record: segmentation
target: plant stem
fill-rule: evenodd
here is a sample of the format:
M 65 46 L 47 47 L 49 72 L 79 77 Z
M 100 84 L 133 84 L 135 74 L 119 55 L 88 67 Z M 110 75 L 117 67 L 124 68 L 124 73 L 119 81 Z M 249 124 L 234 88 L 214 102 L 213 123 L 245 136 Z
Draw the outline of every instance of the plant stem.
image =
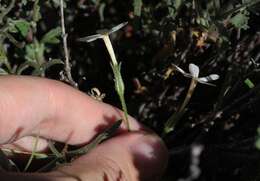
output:
M 103 40 L 105 44 L 111 58 L 112 62 L 113 65 L 117 65 L 118 63 L 116 59 L 115 53 L 114 52 L 112 44 L 110 40 L 109 35 L 104 35 Z
M 188 104 L 193 93 L 197 84 L 197 80 L 193 78 L 192 79 L 190 85 L 190 86 L 187 93 L 185 98 L 181 106 L 180 107 L 178 112 L 182 112 L 186 106 Z
M 63 43 L 65 58 L 65 68 L 66 78 L 69 80 L 67 80 L 70 84 L 76 88 L 78 87 L 78 85 L 73 79 L 71 73 L 71 67 L 69 59 L 69 53 L 67 43 L 67 36 L 65 27 L 64 12 L 64 4 L 63 0 L 60 0 L 60 9 L 61 19 L 61 23 L 62 33 Z
M 183 115 L 186 111 L 185 108 L 189 102 L 192 95 L 198 82 L 195 78 L 192 78 L 189 89 L 183 102 L 177 112 L 172 115 L 167 121 L 166 123 L 165 123 L 163 136 L 168 133 L 174 130 L 175 126 L 179 121 Z
M 36 151 L 39 138 L 39 136 L 38 136 L 34 138 L 35 140 L 33 147 L 33 149 L 29 159 L 23 171 L 25 171 L 23 172 L 27 171 L 31 164 L 35 155 Z
M 128 131 L 130 131 L 130 126 L 128 118 L 128 114 L 127 107 L 125 102 L 124 93 L 124 83 L 121 74 L 120 69 L 120 65 L 118 65 L 118 62 L 117 62 L 113 47 L 108 34 L 106 35 L 104 35 L 103 40 L 109 53 L 110 57 L 112 61 L 112 63 L 111 65 L 113 70 L 115 82 L 115 89 L 119 97 L 124 114 L 124 117 L 126 118 L 123 119 L 126 124 Z
M 12 0 L 6 9 L 2 11 L 2 13 L 0 15 L 0 24 L 4 23 L 3 22 L 4 17 L 11 11 L 15 4 L 15 0 Z
M 125 101 L 124 95 L 119 95 L 120 100 L 124 114 L 125 118 L 124 120 L 126 124 L 128 131 L 132 130 L 130 128 L 130 126 L 128 118 L 128 114 L 127 107 Z

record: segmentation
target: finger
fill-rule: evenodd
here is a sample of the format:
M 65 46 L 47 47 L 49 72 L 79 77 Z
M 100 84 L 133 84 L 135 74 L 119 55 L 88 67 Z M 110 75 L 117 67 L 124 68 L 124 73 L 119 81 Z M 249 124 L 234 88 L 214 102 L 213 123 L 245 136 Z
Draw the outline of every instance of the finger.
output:
M 97 133 L 111 125 L 117 120 L 122 118 L 123 115 L 121 111 L 107 104 L 95 100 L 83 93 L 67 85 L 57 81 L 47 79 L 28 76 L 4 76 L 0 78 L 0 144 L 9 143 L 22 137 L 33 135 L 38 135 L 45 138 L 68 143 L 69 144 L 80 144 L 85 143 L 92 139 Z M 141 125 L 136 122 L 132 117 L 129 117 L 130 124 L 132 130 L 137 130 L 142 129 Z M 121 130 L 125 130 L 125 126 L 121 126 Z
M 167 150 L 161 140 L 156 135 L 145 132 L 138 131 L 136 132 L 126 133 L 120 136 L 108 140 L 92 150 L 89 154 L 82 156 L 75 160 L 71 164 L 57 168 L 55 171 L 47 174 L 34 174 L 30 176 L 36 181 L 48 181 L 56 181 L 65 180 L 72 181 L 80 180 L 84 181 L 91 180 L 95 181 L 98 180 L 113 180 L 124 181 L 128 180 L 135 181 L 148 181 L 152 180 L 154 181 L 159 180 L 167 163 L 168 155 Z M 24 175 L 19 175 L 19 178 L 26 176 Z M 27 174 L 27 179 L 30 180 L 30 178 Z M 9 179 L 6 175 L 7 180 Z
M 160 139 L 155 135 L 144 132 L 137 132 L 133 133 L 128 133 L 111 139 L 104 143 L 100 145 L 88 154 L 79 158 L 73 162 L 71 166 L 65 166 L 57 170 L 65 175 L 76 176 L 82 180 L 87 180 L 88 177 L 91 180 L 129 180 L 134 181 L 143 180 L 157 180 L 162 173 L 167 163 L 167 151 L 164 145 Z

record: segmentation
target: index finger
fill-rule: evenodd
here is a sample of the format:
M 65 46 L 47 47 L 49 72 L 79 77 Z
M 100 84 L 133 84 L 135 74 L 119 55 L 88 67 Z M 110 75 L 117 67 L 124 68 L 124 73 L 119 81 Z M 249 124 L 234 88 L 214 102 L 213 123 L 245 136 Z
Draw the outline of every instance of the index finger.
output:
M 51 139 L 56 141 L 65 142 L 69 144 L 82 144 L 88 142 L 99 132 L 113 124 L 114 122 L 123 117 L 122 112 L 118 109 L 107 104 L 95 100 L 83 93 L 67 85 L 57 81 L 42 78 L 26 76 L 4 76 L 0 78 L 0 144 L 6 144 L 25 136 L 38 135 L 47 139 Z M 132 130 L 139 130 L 143 128 L 135 119 L 129 116 L 130 125 Z M 126 126 L 122 125 L 121 130 L 126 130 Z

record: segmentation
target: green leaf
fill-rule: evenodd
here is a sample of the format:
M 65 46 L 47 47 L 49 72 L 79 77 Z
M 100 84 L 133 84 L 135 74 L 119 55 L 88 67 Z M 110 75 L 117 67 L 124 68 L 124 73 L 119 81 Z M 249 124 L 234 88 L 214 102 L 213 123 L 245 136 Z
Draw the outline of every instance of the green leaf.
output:
M 33 16 L 32 14 L 33 18 L 32 16 L 34 22 L 38 22 L 42 17 L 40 11 L 39 0 L 35 0 L 33 10 Z
M 58 28 L 55 28 L 51 30 L 43 36 L 43 37 L 41 41 L 41 43 L 57 44 L 60 42 L 59 37 L 61 36 L 62 32 L 60 27 L 56 27 Z
M 53 154 L 58 158 L 63 158 L 63 154 L 59 152 L 55 146 L 53 141 L 49 140 L 48 142 L 48 146 Z
M 87 145 L 75 150 L 71 151 L 68 152 L 67 155 L 76 155 L 74 156 L 85 154 L 89 152 L 89 151 L 93 149 L 99 144 L 110 137 L 111 136 L 117 131 L 122 123 L 122 120 L 118 120 L 110 127 L 100 134 L 95 138 Z
M 260 150 L 260 138 L 258 138 L 255 143 L 256 148 Z
M 135 0 L 133 1 L 134 11 L 134 15 L 140 17 L 141 15 L 142 7 L 143 3 L 142 0 Z
M 27 171 L 31 164 L 35 155 L 36 151 L 39 138 L 39 136 L 35 137 L 35 142 L 34 143 L 32 152 L 30 157 L 24 169 L 24 172 Z
M 34 43 L 26 45 L 25 49 L 26 51 L 26 55 L 25 57 L 27 61 L 35 62 L 41 65 L 42 64 L 44 63 L 44 53 L 45 47 L 43 43 L 40 43 L 36 41 Z
M 22 75 L 23 71 L 30 67 L 34 67 L 32 68 L 37 69 L 38 68 L 38 64 L 35 62 L 27 61 L 25 62 L 19 66 L 16 72 L 17 75 Z
M 115 88 L 118 94 L 122 96 L 124 95 L 125 88 L 123 80 L 121 74 L 121 64 L 122 63 L 118 64 L 115 65 L 111 63 L 111 65 L 114 75 Z
M 249 79 L 248 78 L 243 82 L 251 89 L 255 87 L 254 83 Z
M 29 31 L 30 27 L 30 23 L 28 21 L 21 19 L 19 20 L 12 20 L 9 22 L 9 26 L 8 28 L 9 32 L 15 33 L 19 33 L 18 32 L 25 38 L 27 35 Z
M 28 1 L 26 0 L 21 0 L 21 4 L 23 5 L 27 5 Z
M 175 127 L 184 114 L 186 113 L 187 109 L 185 109 L 179 112 L 176 112 L 170 116 L 170 117 L 166 122 L 164 126 L 164 134 L 168 134 L 169 132 L 174 131 Z
M 0 44 L 0 64 L 5 63 L 7 60 L 7 58 L 5 50 L 2 44 Z
M 0 69 L 0 75 L 8 75 L 9 74 L 5 69 L 1 68 Z
M 229 20 L 229 21 L 235 28 L 239 29 L 243 29 L 245 30 L 249 28 L 248 24 L 249 18 L 249 12 L 245 10 L 243 11 L 242 11 L 238 13 Z
M 44 64 L 43 67 L 44 71 L 49 68 L 55 65 L 60 64 L 64 64 L 64 62 L 62 60 L 58 59 L 53 59 L 49 61 Z
M 175 0 L 174 5 L 175 9 L 178 10 L 182 4 L 183 2 L 183 0 Z

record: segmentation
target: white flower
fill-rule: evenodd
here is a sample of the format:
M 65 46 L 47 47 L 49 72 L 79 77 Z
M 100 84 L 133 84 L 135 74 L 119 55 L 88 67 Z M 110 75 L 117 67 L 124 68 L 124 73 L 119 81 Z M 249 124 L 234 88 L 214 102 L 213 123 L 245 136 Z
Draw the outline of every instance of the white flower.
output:
M 122 23 L 116 26 L 109 30 L 107 29 L 98 30 L 97 32 L 98 34 L 93 35 L 77 39 L 80 41 L 86 42 L 90 42 L 94 41 L 98 39 L 103 39 L 105 35 L 106 36 L 107 36 L 111 34 L 116 31 L 117 31 L 125 26 L 128 22 L 123 22 L 125 23 Z
M 181 73 L 186 77 L 188 77 L 196 80 L 200 83 L 209 85 L 214 86 L 216 85 L 209 83 L 207 83 L 218 79 L 219 79 L 219 75 L 215 74 L 211 74 L 207 76 L 203 77 L 199 77 L 199 67 L 196 65 L 191 63 L 190 65 L 189 63 L 189 73 L 186 73 L 184 70 L 177 66 L 173 64 L 174 68 L 179 72 Z
M 80 41 L 86 42 L 90 42 L 94 41 L 98 39 L 103 39 L 104 42 L 111 58 L 113 66 L 118 64 L 116 58 L 112 44 L 110 40 L 109 35 L 114 32 L 117 31 L 123 27 L 127 24 L 127 21 L 116 26 L 109 30 L 106 29 L 100 30 L 97 31 L 98 34 L 85 37 L 77 39 Z

